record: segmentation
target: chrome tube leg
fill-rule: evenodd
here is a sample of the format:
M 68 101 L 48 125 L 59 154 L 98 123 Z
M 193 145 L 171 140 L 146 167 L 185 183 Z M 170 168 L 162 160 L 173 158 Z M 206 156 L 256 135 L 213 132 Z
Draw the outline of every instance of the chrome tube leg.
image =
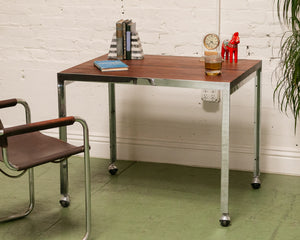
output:
M 60 200 L 60 204 L 64 207 L 68 207 L 70 203 L 69 191 L 68 190 L 69 185 L 68 180 L 68 163 L 67 158 L 60 163 L 60 191 L 62 196 Z M 58 103 L 59 117 L 65 117 L 66 115 L 66 105 L 65 88 L 65 84 L 64 80 L 58 79 Z M 64 141 L 67 141 L 67 131 L 66 127 L 60 127 L 59 130 L 59 138 Z
M 108 83 L 109 99 L 109 117 L 110 137 L 110 158 L 111 162 L 108 168 L 109 171 L 111 175 L 115 175 L 117 173 L 118 169 L 116 165 L 115 164 L 117 156 L 116 141 L 116 120 L 115 101 L 115 84 L 113 83 Z
M 253 189 L 257 189 L 261 187 L 260 174 L 259 160 L 260 156 L 260 109 L 261 89 L 261 69 L 259 69 L 256 74 L 255 87 L 255 106 L 254 127 L 254 151 L 255 155 L 254 162 L 254 167 L 253 178 L 251 184 Z
M 86 221 L 86 232 L 84 236 L 83 240 L 87 240 L 89 237 L 91 233 L 91 183 L 90 164 L 89 143 L 89 136 L 88 127 L 86 123 L 83 119 L 77 118 L 76 121 L 80 123 L 83 127 L 84 145 L 84 165 L 85 185 L 85 201 Z
M 91 231 L 91 190 L 90 163 L 89 148 L 87 144 L 85 147 L 84 159 L 85 171 L 85 200 L 86 218 L 86 233 L 83 239 L 86 240 L 89 238 Z
M 34 189 L 34 169 L 32 168 L 28 170 L 29 184 L 29 193 L 30 203 L 27 215 L 33 210 L 35 204 Z
M 220 220 L 219 220 L 222 226 L 229 226 L 230 224 L 230 220 L 228 207 L 229 191 L 229 133 L 230 111 L 230 86 L 222 91 L 222 152 L 221 175 L 221 212 L 222 216 L 221 216 Z

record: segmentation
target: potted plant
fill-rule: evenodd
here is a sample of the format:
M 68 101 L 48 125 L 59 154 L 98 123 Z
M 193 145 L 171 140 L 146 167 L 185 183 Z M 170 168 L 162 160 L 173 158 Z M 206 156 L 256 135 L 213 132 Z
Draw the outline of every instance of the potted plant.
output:
M 283 35 L 281 40 L 280 53 L 280 62 L 275 72 L 276 80 L 277 78 L 276 86 L 274 93 L 274 100 L 279 103 L 279 107 L 281 111 L 286 112 L 291 111 L 294 117 L 295 123 L 295 131 L 297 126 L 297 121 L 299 117 L 300 109 L 300 14 L 300 0 L 277 0 L 277 13 L 281 24 L 287 27 L 287 31 Z

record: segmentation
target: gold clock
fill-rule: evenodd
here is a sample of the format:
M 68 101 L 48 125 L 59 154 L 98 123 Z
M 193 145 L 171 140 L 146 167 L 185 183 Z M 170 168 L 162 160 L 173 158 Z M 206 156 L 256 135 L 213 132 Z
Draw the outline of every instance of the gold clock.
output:
M 210 33 L 206 35 L 203 40 L 204 46 L 209 50 L 213 50 L 217 48 L 219 46 L 220 42 L 219 36 L 216 34 Z

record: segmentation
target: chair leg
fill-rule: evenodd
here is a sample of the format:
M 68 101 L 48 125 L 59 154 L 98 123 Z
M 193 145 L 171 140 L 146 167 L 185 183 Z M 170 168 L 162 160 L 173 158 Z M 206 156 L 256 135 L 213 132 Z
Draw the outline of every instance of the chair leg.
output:
M 83 240 L 87 240 L 90 234 L 91 230 L 91 189 L 90 170 L 90 163 L 89 150 L 88 148 L 85 152 L 84 156 L 85 174 L 85 202 L 86 220 L 86 233 L 83 239 Z
M 83 238 L 83 240 L 87 240 L 89 238 L 91 231 L 91 182 L 90 171 L 90 167 L 89 140 L 88 126 L 84 120 L 79 118 L 75 118 L 77 119 L 75 120 L 81 124 L 83 128 L 84 144 L 84 165 L 85 185 L 85 204 L 86 224 L 86 232 Z
M 29 204 L 27 208 L 23 213 L 19 213 L 11 215 L 7 217 L 4 217 L 0 218 L 0 222 L 5 222 L 19 219 L 25 217 L 31 213 L 34 207 L 35 202 L 34 195 L 34 173 L 33 168 L 29 169 L 28 168 L 29 184 Z

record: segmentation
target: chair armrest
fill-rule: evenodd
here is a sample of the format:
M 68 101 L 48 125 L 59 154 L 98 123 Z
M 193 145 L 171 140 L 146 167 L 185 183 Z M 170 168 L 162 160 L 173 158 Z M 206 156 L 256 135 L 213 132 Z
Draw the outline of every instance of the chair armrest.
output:
M 27 124 L 31 122 L 31 117 L 30 108 L 27 102 L 21 99 L 13 98 L 12 99 L 0 100 L 0 109 L 3 108 L 12 107 L 17 105 L 18 104 L 24 105 L 23 106 L 25 110 L 26 118 L 26 122 Z
M 72 116 L 68 116 L 70 117 L 66 117 L 55 119 L 31 123 L 17 126 L 6 128 L 0 130 L 0 146 L 2 147 L 6 147 L 7 145 L 7 137 L 12 136 L 43 130 L 48 129 L 65 126 L 74 124 L 74 123 L 76 119 Z
M 18 103 L 17 99 L 13 98 L 14 99 L 0 100 L 0 109 L 3 108 L 11 107 L 16 105 Z

